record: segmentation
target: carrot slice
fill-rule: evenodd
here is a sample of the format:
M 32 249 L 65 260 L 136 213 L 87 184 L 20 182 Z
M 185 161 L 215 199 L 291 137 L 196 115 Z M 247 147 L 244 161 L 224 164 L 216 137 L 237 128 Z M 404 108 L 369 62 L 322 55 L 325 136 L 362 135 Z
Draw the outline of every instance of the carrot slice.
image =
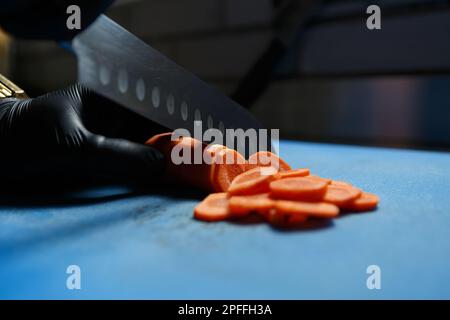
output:
M 275 167 L 280 171 L 286 171 L 291 170 L 291 168 L 285 161 L 275 154 L 271 152 L 267 151 L 260 151 L 256 153 L 255 153 L 249 157 L 248 162 L 248 169 L 250 169 L 255 166 L 266 167 L 272 166 Z
M 244 216 L 252 212 L 256 212 L 262 214 L 263 216 L 275 205 L 275 200 L 271 199 L 268 193 L 263 193 L 265 194 L 261 194 L 246 196 L 233 196 L 229 199 L 228 203 L 230 215 L 235 217 L 239 217 Z
M 229 188 L 233 180 L 239 175 L 246 171 L 246 163 L 245 159 L 241 154 L 236 151 L 232 149 L 227 148 L 222 150 L 218 151 L 213 160 L 210 172 L 210 178 L 212 189 L 216 192 L 226 192 Z
M 333 218 L 339 215 L 339 209 L 336 205 L 328 203 L 320 202 L 304 202 L 296 201 L 278 200 L 275 204 L 275 210 L 280 213 L 286 214 L 297 215 L 305 215 L 317 218 Z
M 218 144 L 211 144 L 213 145 L 208 145 L 206 149 L 209 150 L 207 151 L 213 154 L 216 154 L 217 152 L 227 148 L 226 146 Z
M 320 177 L 316 175 L 310 175 L 304 178 L 307 178 L 314 181 L 319 181 L 324 182 L 328 185 L 329 184 L 331 184 L 332 180 L 327 178 Z
M 309 179 L 309 175 L 308 177 L 303 177 L 287 178 L 273 181 L 270 183 L 271 197 L 278 199 L 297 200 L 314 201 L 318 201 L 322 199 L 326 191 L 327 183 L 316 179 Z
M 274 175 L 263 175 L 261 167 L 257 167 L 242 173 L 235 178 L 232 182 L 228 190 L 229 195 L 249 195 L 262 193 L 266 193 L 270 191 L 269 185 L 271 181 L 275 179 Z
M 269 211 L 264 215 L 268 223 L 269 223 L 274 226 L 284 228 L 290 228 L 300 226 L 304 224 L 308 219 L 308 216 L 304 214 L 297 214 L 295 215 L 283 213 L 278 211 L 274 209 L 273 209 Z
M 230 215 L 229 216 L 227 193 L 212 193 L 205 198 L 202 202 L 195 207 L 194 212 L 194 217 L 197 219 L 210 222 L 215 221 L 220 221 L 228 219 Z
M 379 197 L 374 194 L 363 192 L 360 197 L 351 202 L 345 206 L 346 210 L 359 212 L 362 211 L 367 211 L 374 210 L 377 206 L 379 202 Z
M 323 198 L 323 201 L 337 205 L 339 207 L 344 207 L 348 204 L 361 196 L 362 191 L 352 186 L 341 184 L 331 184 L 327 186 L 327 190 Z
M 306 168 L 301 168 L 299 169 L 294 169 L 282 172 L 280 172 L 277 174 L 277 178 L 281 179 L 295 177 L 302 177 L 309 176 L 310 174 L 310 170 Z
M 344 181 L 336 180 L 332 180 L 331 183 L 331 185 L 346 186 L 350 187 L 353 185 L 349 183 Z
M 213 163 L 216 156 L 221 150 L 227 149 L 227 147 L 219 144 L 212 144 L 214 145 L 209 145 L 205 148 L 204 152 L 204 156 L 205 162 L 211 165 Z

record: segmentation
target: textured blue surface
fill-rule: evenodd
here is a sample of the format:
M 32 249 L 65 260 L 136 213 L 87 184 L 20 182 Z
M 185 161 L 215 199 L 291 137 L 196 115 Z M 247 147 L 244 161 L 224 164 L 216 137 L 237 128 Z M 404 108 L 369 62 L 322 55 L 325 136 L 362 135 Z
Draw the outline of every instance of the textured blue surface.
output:
M 347 180 L 381 196 L 381 205 L 376 212 L 343 216 L 329 225 L 308 229 L 283 232 L 264 224 L 201 223 L 192 219 L 192 212 L 197 200 L 151 195 L 121 195 L 123 190 L 113 189 L 85 192 L 86 197 L 112 196 L 101 201 L 46 205 L 0 205 L 0 298 L 265 298 L 281 299 L 316 298 L 450 298 L 450 153 L 441 153 L 289 142 L 280 145 L 281 155 L 295 167 L 308 167 L 321 176 Z M 66 290 L 66 267 L 72 264 L 80 265 L 82 273 L 82 290 Z M 372 263 L 381 267 L 382 290 L 368 290 L 366 286 L 366 267 Z

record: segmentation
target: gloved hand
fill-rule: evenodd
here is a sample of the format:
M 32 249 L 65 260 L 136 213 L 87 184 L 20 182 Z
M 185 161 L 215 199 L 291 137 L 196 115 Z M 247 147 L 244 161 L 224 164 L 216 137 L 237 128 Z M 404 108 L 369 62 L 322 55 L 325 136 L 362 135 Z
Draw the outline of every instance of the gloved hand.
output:
M 158 179 L 164 170 L 164 160 L 162 154 L 154 148 L 141 144 L 161 129 L 138 116 L 85 88 L 80 85 L 75 85 L 66 89 L 27 100 L 10 99 L 0 100 L 0 187 L 12 185 L 21 187 L 51 185 L 57 189 L 58 185 L 88 180 L 92 182 L 103 181 L 118 183 L 145 183 L 149 184 Z

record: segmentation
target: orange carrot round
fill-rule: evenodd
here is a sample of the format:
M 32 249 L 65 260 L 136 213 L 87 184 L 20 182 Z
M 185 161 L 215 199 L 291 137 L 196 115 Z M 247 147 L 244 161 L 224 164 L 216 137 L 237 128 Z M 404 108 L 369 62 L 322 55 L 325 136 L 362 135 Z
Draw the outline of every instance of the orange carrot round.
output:
M 213 163 L 210 169 L 210 179 L 212 187 L 215 192 L 226 192 L 229 188 L 233 180 L 239 175 L 246 171 L 246 163 L 245 159 L 241 154 L 234 150 L 226 148 L 217 152 L 214 157 Z
M 351 188 L 352 184 L 349 183 L 344 181 L 336 180 L 332 180 L 330 184 L 332 185 L 345 186 L 350 186 Z
M 302 168 L 298 169 L 294 169 L 281 172 L 280 172 L 277 174 L 277 178 L 282 179 L 287 178 L 298 177 L 302 177 L 309 176 L 310 174 L 310 170 L 306 168 Z
M 284 171 L 291 170 L 291 168 L 285 161 L 275 154 L 271 152 L 267 151 L 260 151 L 256 153 L 255 153 L 249 157 L 247 167 L 248 165 L 248 169 L 250 169 L 257 166 L 262 167 L 276 166 L 277 171 Z
M 337 205 L 339 207 L 344 207 L 348 204 L 356 199 L 361 195 L 362 191 L 354 187 L 343 184 L 331 184 L 327 186 L 327 190 L 323 198 L 323 201 Z
M 311 180 L 324 182 L 328 185 L 329 184 L 331 184 L 332 180 L 327 178 L 320 177 L 316 175 L 310 175 L 305 178 L 307 178 Z
M 357 212 L 374 210 L 377 206 L 379 202 L 379 197 L 374 194 L 368 193 L 363 191 L 359 198 L 356 199 L 345 206 L 345 210 L 353 211 Z
M 293 178 L 288 178 L 272 181 L 270 184 L 271 195 L 273 198 L 280 199 L 296 200 L 305 201 L 318 201 L 322 199 L 326 191 L 327 183 L 316 179 L 309 179 L 309 177 L 297 177 Z
M 214 159 L 219 152 L 225 149 L 227 149 L 227 147 L 219 144 L 214 144 L 212 145 L 208 145 L 204 150 L 204 161 L 211 165 L 214 161 Z
M 274 175 L 263 175 L 262 169 L 261 167 L 257 167 L 242 173 L 235 178 L 232 182 L 228 190 L 229 195 L 248 195 L 262 193 L 266 193 L 270 191 L 269 186 L 270 182 L 274 180 Z
M 265 214 L 265 219 L 266 217 L 267 222 L 274 226 L 282 228 L 291 228 L 301 226 L 308 220 L 308 216 L 304 214 L 295 214 L 297 215 L 288 214 L 272 209 Z
M 271 199 L 268 193 L 260 194 L 246 196 L 233 196 L 229 199 L 228 203 L 230 215 L 234 217 L 239 217 L 244 216 L 252 212 L 257 212 L 264 216 L 270 209 L 272 209 L 275 203 L 275 200 Z
M 212 193 L 205 198 L 202 202 L 195 207 L 194 212 L 194 217 L 197 219 L 210 222 L 215 221 L 220 221 L 228 219 L 230 217 L 228 207 L 228 199 L 226 193 Z
M 274 207 L 277 212 L 285 214 L 298 215 L 306 215 L 311 217 L 320 218 L 333 218 L 339 215 L 339 208 L 335 205 L 329 203 L 319 202 L 305 202 L 297 201 L 277 200 Z

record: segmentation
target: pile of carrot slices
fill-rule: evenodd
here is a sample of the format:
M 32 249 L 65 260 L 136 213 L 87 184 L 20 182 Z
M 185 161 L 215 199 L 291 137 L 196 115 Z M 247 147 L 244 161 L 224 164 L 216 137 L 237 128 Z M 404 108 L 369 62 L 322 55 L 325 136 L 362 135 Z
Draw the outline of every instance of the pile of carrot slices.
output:
M 311 175 L 310 170 L 306 168 L 293 169 L 283 160 L 279 159 L 279 167 L 268 172 L 267 167 L 249 160 L 252 164 L 247 165 L 247 170 L 235 177 L 230 184 L 227 190 L 210 194 L 194 209 L 194 218 L 209 222 L 244 218 L 252 214 L 258 214 L 267 222 L 277 227 L 289 228 L 304 225 L 308 220 L 317 219 L 329 219 L 336 218 L 341 212 L 358 212 L 374 210 L 378 206 L 379 199 L 376 195 L 365 192 L 349 183 L 320 177 L 316 175 Z M 270 157 L 278 157 L 274 154 L 269 154 Z M 257 152 L 254 157 L 262 154 Z
M 193 152 L 195 148 L 200 148 L 205 155 L 210 157 L 210 163 L 173 165 L 168 160 L 168 174 L 179 182 L 211 192 L 194 210 L 194 218 L 209 222 L 244 218 L 252 214 L 257 214 L 270 224 L 280 227 L 294 227 L 300 225 L 311 219 L 333 219 L 343 212 L 358 212 L 374 210 L 379 203 L 379 199 L 376 195 L 366 192 L 346 182 L 324 178 L 311 174 L 308 168 L 293 169 L 282 159 L 270 152 L 257 152 L 246 161 L 243 156 L 234 150 L 218 145 L 206 146 L 191 138 L 181 138 L 177 141 L 171 141 L 169 133 L 153 137 L 146 143 L 157 148 L 170 160 L 170 153 L 174 147 L 180 143 L 191 147 Z M 276 159 L 277 168 L 271 166 L 267 159 Z M 232 163 L 225 161 L 227 157 L 232 158 Z
M 237 176 L 232 182 L 227 192 L 213 193 L 204 199 L 194 210 L 194 218 L 206 221 L 217 221 L 241 218 L 255 213 L 260 215 L 263 219 L 273 225 L 281 227 L 291 227 L 303 224 L 310 219 L 329 219 L 337 217 L 341 212 L 353 212 L 370 211 L 377 207 L 379 199 L 376 195 L 366 192 L 346 182 L 322 178 L 311 174 L 308 169 L 291 169 L 283 171 L 276 171 L 272 174 L 266 175 L 261 175 L 261 167 L 255 167 Z

